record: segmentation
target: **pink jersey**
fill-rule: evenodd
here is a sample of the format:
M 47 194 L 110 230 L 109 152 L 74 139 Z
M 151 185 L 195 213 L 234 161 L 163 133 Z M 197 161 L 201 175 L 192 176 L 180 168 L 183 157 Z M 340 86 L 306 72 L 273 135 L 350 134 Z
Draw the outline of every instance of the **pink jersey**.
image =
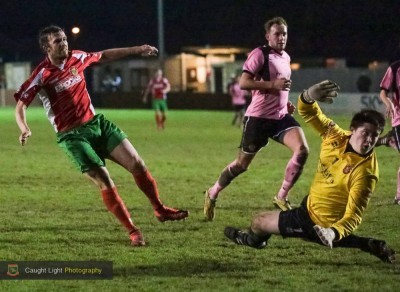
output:
M 232 83 L 229 87 L 229 92 L 232 98 L 232 105 L 242 105 L 246 104 L 246 98 L 245 100 L 246 91 L 241 89 L 239 83 L 235 82 L 236 83 Z
M 28 80 L 23 83 L 14 96 L 17 101 L 21 100 L 26 106 L 29 106 L 37 94 L 38 94 L 47 113 L 48 119 L 53 126 L 56 132 L 66 131 L 75 127 L 79 126 L 92 119 L 95 113 L 86 86 L 86 82 L 83 72 L 91 63 L 98 62 L 101 57 L 101 53 L 88 53 L 81 51 L 73 50 L 69 55 L 65 63 L 60 67 L 53 65 L 47 57 L 34 70 Z
M 392 119 L 392 127 L 400 125 L 400 93 L 399 89 L 400 85 L 400 61 L 397 61 L 390 65 L 385 74 L 380 84 L 380 88 L 387 91 L 392 92 L 392 101 L 395 109 L 393 118 Z
M 152 95 L 154 99 L 166 99 L 166 95 L 164 92 L 164 91 L 167 87 L 169 83 L 169 82 L 166 78 L 156 79 L 158 78 L 154 78 L 150 80 L 149 85 L 151 89 Z
M 247 73 L 253 76 L 255 80 L 260 81 L 258 80 L 270 81 L 283 78 L 290 79 L 291 75 L 290 60 L 290 56 L 284 51 L 280 54 L 268 46 L 263 46 L 255 49 L 251 52 L 243 66 L 243 72 Z M 252 90 L 252 100 L 246 112 L 245 116 L 251 116 L 278 120 L 284 117 L 288 113 L 287 109 L 287 105 L 289 98 L 289 91 L 270 92 L 257 90 Z

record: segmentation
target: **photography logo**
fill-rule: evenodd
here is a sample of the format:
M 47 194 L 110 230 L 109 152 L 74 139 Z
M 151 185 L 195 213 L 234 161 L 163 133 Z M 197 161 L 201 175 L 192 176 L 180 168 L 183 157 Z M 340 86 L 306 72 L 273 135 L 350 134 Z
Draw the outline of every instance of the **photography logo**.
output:
M 112 261 L 8 261 L 0 261 L 0 280 L 33 280 L 37 279 L 62 280 L 73 280 L 77 279 L 82 280 L 108 280 L 113 278 L 113 265 Z
M 8 264 L 8 268 L 7 275 L 11 277 L 15 277 L 19 275 L 18 264 Z

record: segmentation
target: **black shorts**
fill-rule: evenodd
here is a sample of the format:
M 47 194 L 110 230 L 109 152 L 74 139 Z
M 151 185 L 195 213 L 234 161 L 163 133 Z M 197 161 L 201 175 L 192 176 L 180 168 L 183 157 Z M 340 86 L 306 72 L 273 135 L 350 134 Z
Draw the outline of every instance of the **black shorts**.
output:
M 244 105 L 233 105 L 233 108 L 235 112 L 244 111 L 246 108 L 246 104 L 242 104 Z
M 396 145 L 398 151 L 400 152 L 400 125 L 393 127 L 391 131 L 393 133 L 390 133 L 394 136 Z
M 309 216 L 307 208 L 307 200 L 308 196 L 306 196 L 299 207 L 286 211 L 280 212 L 278 225 L 280 233 L 283 237 L 295 237 L 307 239 L 313 241 L 320 242 L 317 235 L 313 228 L 315 224 Z
M 240 146 L 243 152 L 252 154 L 257 152 L 268 144 L 269 137 L 282 144 L 283 133 L 288 130 L 295 127 L 300 127 L 300 125 L 291 115 L 287 114 L 280 120 L 269 119 L 254 117 L 245 116 L 243 123 L 243 131 Z
M 316 225 L 311 219 L 308 212 L 307 207 L 307 202 L 308 196 L 306 196 L 299 207 L 286 211 L 281 211 L 279 215 L 279 220 L 278 225 L 279 231 L 283 238 L 290 237 L 294 237 L 320 244 L 324 245 L 321 241 L 313 227 Z M 361 237 L 353 234 L 349 234 L 338 241 L 333 241 L 333 247 L 358 248 L 364 250 L 366 241 L 368 241 L 373 238 L 365 237 Z

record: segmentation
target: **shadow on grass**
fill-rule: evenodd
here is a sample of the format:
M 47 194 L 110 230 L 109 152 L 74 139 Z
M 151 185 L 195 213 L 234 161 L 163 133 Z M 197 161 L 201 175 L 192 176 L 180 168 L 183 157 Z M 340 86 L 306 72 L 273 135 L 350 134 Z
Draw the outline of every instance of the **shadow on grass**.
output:
M 182 261 L 174 262 L 167 262 L 158 264 L 130 266 L 126 267 L 114 267 L 114 277 L 130 277 L 134 276 L 139 277 L 148 277 L 149 275 L 163 277 L 187 277 L 200 276 L 208 277 L 211 275 L 217 277 L 222 274 L 231 274 L 231 277 L 238 278 L 252 278 L 252 273 L 256 269 L 238 262 L 223 263 L 217 260 L 201 258 L 196 258 L 190 259 L 190 258 Z

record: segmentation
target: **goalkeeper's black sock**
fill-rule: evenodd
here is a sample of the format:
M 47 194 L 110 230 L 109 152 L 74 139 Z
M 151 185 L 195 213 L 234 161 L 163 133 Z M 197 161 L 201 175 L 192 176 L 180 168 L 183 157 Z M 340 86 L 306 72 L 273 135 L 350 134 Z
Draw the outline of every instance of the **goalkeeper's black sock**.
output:
M 256 234 L 251 231 L 241 231 L 240 229 L 233 227 L 226 227 L 224 231 L 225 236 L 227 237 L 234 242 L 239 245 L 243 245 L 259 249 L 266 247 L 267 243 L 267 241 L 271 235 L 270 234 L 264 235 L 261 236 Z
M 389 148 L 390 144 L 389 146 L 389 141 L 390 139 L 393 135 L 392 131 L 389 131 L 388 133 L 381 137 L 380 136 L 375 146 L 383 146 L 381 145 L 388 146 Z
M 247 241 L 248 245 L 253 246 L 259 246 L 263 243 L 268 241 L 271 236 L 271 234 L 266 234 L 260 235 L 255 233 L 250 229 L 248 233 L 247 234 Z
M 387 137 L 383 137 L 379 138 L 375 146 L 377 147 L 380 146 L 388 146 L 388 137 L 386 136 Z

